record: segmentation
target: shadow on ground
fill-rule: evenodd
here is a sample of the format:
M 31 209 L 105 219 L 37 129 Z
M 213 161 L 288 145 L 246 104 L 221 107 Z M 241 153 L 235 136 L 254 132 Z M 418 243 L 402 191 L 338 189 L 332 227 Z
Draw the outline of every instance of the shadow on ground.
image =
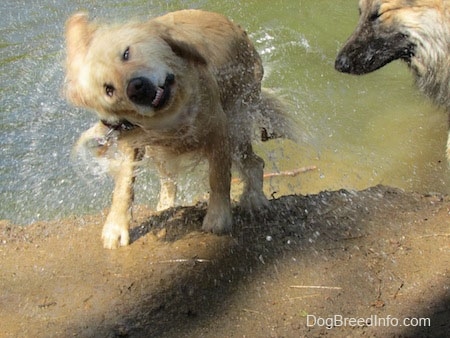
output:
M 203 203 L 193 207 L 179 207 L 157 214 L 141 209 L 135 214 L 136 222 L 132 231 L 133 244 L 128 247 L 113 251 L 102 249 L 99 235 L 104 215 L 78 217 L 21 228 L 2 221 L 0 227 L 0 253 L 2 257 L 0 312 L 0 330 L 8 336 L 58 337 L 63 336 L 198 337 L 316 337 L 320 335 L 341 336 L 414 336 L 444 337 L 450 330 L 450 277 L 450 199 L 442 196 L 424 196 L 402 192 L 388 187 L 379 186 L 354 193 L 343 190 L 308 196 L 286 196 L 270 201 L 271 208 L 262 214 L 248 215 L 237 207 L 233 209 L 235 224 L 232 236 L 217 236 L 199 232 L 206 207 Z

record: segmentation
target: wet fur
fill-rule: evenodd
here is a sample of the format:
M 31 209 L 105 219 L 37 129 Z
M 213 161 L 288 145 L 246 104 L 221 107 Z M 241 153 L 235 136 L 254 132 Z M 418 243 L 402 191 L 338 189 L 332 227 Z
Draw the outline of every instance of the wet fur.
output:
M 402 59 L 407 63 L 415 76 L 415 81 L 419 89 L 440 106 L 450 112 L 450 0 L 359 0 L 360 16 L 358 25 L 337 56 L 335 67 L 338 71 L 355 74 L 365 74 L 377 70 L 393 60 Z M 447 157 L 450 161 L 450 133 L 447 148 Z
M 252 150 L 251 140 L 254 121 L 264 121 L 263 130 L 271 136 L 283 136 L 277 128 L 283 125 L 281 108 L 274 97 L 260 90 L 263 70 L 260 58 L 244 30 L 219 14 L 194 10 L 187 10 L 170 13 L 143 23 L 130 23 L 122 25 L 100 25 L 90 21 L 85 13 L 74 14 L 66 23 L 67 60 L 65 94 L 73 104 L 94 110 L 102 121 L 80 136 L 76 149 L 89 149 L 96 156 L 108 159 L 111 173 L 115 182 L 111 208 L 104 225 L 102 235 L 104 247 L 111 248 L 128 245 L 135 167 L 142 155 L 148 157 L 156 164 L 161 176 L 161 188 L 158 210 L 174 206 L 176 187 L 173 169 L 180 155 L 191 153 L 208 159 L 210 192 L 209 205 L 202 230 L 218 233 L 230 232 L 232 225 L 230 198 L 230 167 L 234 164 L 244 180 L 244 191 L 240 202 L 248 208 L 257 210 L 268 205 L 262 190 L 264 162 Z M 157 87 L 164 88 L 164 95 L 170 91 L 170 97 L 162 107 L 136 103 L 130 94 L 136 91 L 129 85 L 137 78 L 146 78 Z M 119 125 L 123 120 L 136 128 L 110 128 Z M 174 83 L 167 85 L 168 74 L 174 74 Z

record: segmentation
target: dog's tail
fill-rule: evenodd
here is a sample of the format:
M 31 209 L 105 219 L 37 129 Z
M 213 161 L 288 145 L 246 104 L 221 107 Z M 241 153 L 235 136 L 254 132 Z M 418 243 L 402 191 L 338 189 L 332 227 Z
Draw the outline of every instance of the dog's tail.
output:
M 287 107 L 273 91 L 263 88 L 261 95 L 261 105 L 258 110 L 259 112 L 259 116 L 257 124 L 261 132 L 260 136 L 262 141 L 266 141 L 278 138 L 285 138 L 293 141 L 297 141 L 295 123 L 293 119 L 287 115 Z

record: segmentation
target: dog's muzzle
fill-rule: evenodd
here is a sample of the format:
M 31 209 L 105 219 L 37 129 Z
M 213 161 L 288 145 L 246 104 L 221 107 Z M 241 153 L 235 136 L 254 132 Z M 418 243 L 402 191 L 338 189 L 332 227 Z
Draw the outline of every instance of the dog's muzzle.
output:
M 147 106 L 157 109 L 163 108 L 167 103 L 171 96 L 171 86 L 175 83 L 175 78 L 174 74 L 169 74 L 166 76 L 165 83 L 161 86 L 155 86 L 148 78 L 144 77 L 139 77 L 133 78 L 129 81 L 126 92 L 129 99 L 134 103 L 138 105 Z

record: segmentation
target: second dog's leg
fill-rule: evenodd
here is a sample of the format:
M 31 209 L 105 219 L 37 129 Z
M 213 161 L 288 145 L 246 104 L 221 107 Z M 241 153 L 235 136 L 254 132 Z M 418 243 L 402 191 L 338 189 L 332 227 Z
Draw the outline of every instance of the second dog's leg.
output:
M 102 234 L 103 244 L 105 248 L 112 249 L 118 248 L 120 246 L 127 246 L 129 243 L 129 228 L 131 220 L 131 208 L 134 196 L 133 186 L 135 177 L 134 174 L 134 169 L 137 151 L 134 149 L 124 149 L 122 153 L 123 158 L 117 171 L 113 173 L 115 185 L 112 200 L 111 208 L 103 228 Z

